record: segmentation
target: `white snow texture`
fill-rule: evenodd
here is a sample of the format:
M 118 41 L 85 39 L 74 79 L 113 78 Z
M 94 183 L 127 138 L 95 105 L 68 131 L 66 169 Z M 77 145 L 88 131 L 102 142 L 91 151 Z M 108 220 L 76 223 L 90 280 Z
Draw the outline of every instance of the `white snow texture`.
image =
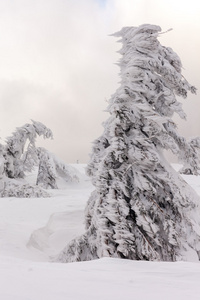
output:
M 124 298 L 130 300 L 134 298 L 142 300 L 189 300 L 187 299 L 198 300 L 200 293 L 200 272 L 199 263 L 191 262 L 154 262 L 136 261 L 108 258 L 104 258 L 87 262 L 70 263 L 66 264 L 48 262 L 50 258 L 61 251 L 64 245 L 74 237 L 83 233 L 84 207 L 93 188 L 87 178 L 83 176 L 81 183 L 63 183 L 63 188 L 51 191 L 55 196 L 48 198 L 1 198 L 0 207 L 0 299 L 5 300 L 93 300 L 120 300 Z M 200 194 L 200 176 L 183 176 L 186 181 Z M 83 172 L 85 167 L 77 164 L 78 171 Z M 190 261 L 193 257 L 191 252 Z M 32 178 L 28 181 L 32 183 Z

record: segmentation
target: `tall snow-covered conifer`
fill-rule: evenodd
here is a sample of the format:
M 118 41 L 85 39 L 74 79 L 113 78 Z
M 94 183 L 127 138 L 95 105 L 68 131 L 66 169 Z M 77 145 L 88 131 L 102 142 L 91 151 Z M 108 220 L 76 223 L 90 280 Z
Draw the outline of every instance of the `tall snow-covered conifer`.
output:
M 157 39 L 161 30 L 160 26 L 150 25 L 142 25 L 138 27 L 126 27 L 113 35 L 121 38 L 123 45 L 120 51 L 122 57 L 120 62 L 121 76 L 121 84 L 110 100 L 108 108 L 110 115 L 109 119 L 105 122 L 103 135 L 95 141 L 91 158 L 87 171 L 93 182 L 95 190 L 88 201 L 85 214 L 86 230 L 85 234 L 71 241 L 59 255 L 58 260 L 64 262 L 87 260 L 108 256 L 138 260 L 158 260 L 165 261 L 190 260 L 192 255 L 193 259 L 199 260 L 200 240 L 200 226 L 199 199 L 196 194 L 171 167 L 162 154 L 163 149 L 169 149 L 190 167 L 193 173 L 197 173 L 199 164 L 198 157 L 191 144 L 178 134 L 175 123 L 171 119 L 175 112 L 179 114 L 181 118 L 186 118 L 181 105 L 176 99 L 176 95 L 186 98 L 188 91 L 195 93 L 196 89 L 188 83 L 181 73 L 182 66 L 179 58 L 175 52 L 170 48 L 162 46 Z

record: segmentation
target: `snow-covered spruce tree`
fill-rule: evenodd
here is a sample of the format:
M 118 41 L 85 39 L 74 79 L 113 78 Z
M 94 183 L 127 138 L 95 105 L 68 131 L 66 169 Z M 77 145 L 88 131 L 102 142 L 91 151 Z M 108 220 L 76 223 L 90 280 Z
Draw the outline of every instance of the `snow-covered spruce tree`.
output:
M 66 164 L 60 160 L 54 155 L 45 149 L 41 147 L 40 146 L 37 150 L 39 159 L 39 167 L 37 179 L 37 185 L 40 185 L 46 189 L 49 188 L 55 189 L 59 187 L 57 187 L 57 182 L 58 178 L 61 178 L 65 180 L 63 181 L 70 182 L 79 182 L 79 175 L 77 171 L 72 167 Z
M 39 122 L 32 121 L 33 124 L 26 124 L 23 126 L 16 129 L 12 136 L 7 138 L 5 146 L 0 144 L 0 197 L 49 197 L 48 193 L 39 187 L 33 186 L 28 183 L 24 180 L 17 180 L 24 178 L 24 172 L 31 172 L 34 166 L 38 164 L 37 149 L 35 145 L 36 137 L 41 135 L 45 138 L 52 138 L 52 132 L 46 126 Z
M 0 143 L 0 195 L 1 193 L 4 189 L 4 179 L 3 181 L 4 177 L 4 170 L 5 160 L 3 154 L 3 147 Z
M 200 226 L 199 199 L 196 194 L 171 167 L 162 154 L 162 149 L 169 149 L 181 159 L 186 162 L 195 174 L 198 170 L 198 158 L 192 147 L 177 131 L 172 116 L 174 112 L 178 113 L 182 119 L 186 117 L 175 96 L 186 98 L 188 91 L 195 93 L 196 89 L 188 83 L 181 73 L 182 66 L 179 58 L 175 52 L 170 48 L 162 46 L 157 39 L 161 30 L 160 26 L 150 25 L 142 25 L 138 27 L 126 27 L 113 35 L 122 38 L 123 47 L 120 51 L 122 57 L 119 64 L 121 69 L 121 84 L 115 94 L 111 97 L 108 109 L 110 116 L 104 126 L 105 130 L 102 136 L 95 141 L 90 163 L 87 169 L 95 188 L 87 204 L 85 215 L 86 225 L 86 233 L 71 241 L 57 257 L 59 261 L 66 262 L 88 260 L 107 256 L 137 260 L 158 260 L 165 261 L 190 260 L 192 255 L 194 259 L 199 260 L 200 240 Z
M 39 166 L 36 184 L 41 186 L 46 189 L 51 188 L 53 189 L 57 189 L 56 178 L 57 177 L 56 174 L 55 165 L 52 157 L 45 149 L 40 147 L 38 150 L 39 162 Z
M 40 122 L 32 121 L 33 124 L 26 124 L 21 127 L 17 128 L 15 132 L 11 135 L 13 136 L 7 138 L 4 152 L 6 162 L 5 165 L 5 172 L 7 177 L 12 178 L 24 178 L 24 171 L 31 171 L 37 160 L 37 154 L 35 145 L 36 137 L 39 136 L 43 136 L 43 138 L 52 138 L 53 136 L 52 131 Z M 29 143 L 26 151 L 25 146 Z
M 199 158 L 199 162 L 198 165 L 200 165 L 200 137 L 195 137 L 197 138 L 191 138 L 188 142 L 188 143 L 193 150 L 193 154 L 198 161 L 198 157 Z M 182 174 L 189 175 L 197 175 L 197 170 L 194 170 L 194 168 L 191 168 L 190 164 L 186 161 L 184 161 L 183 164 L 183 166 L 179 172 Z M 198 173 L 199 175 L 199 172 Z

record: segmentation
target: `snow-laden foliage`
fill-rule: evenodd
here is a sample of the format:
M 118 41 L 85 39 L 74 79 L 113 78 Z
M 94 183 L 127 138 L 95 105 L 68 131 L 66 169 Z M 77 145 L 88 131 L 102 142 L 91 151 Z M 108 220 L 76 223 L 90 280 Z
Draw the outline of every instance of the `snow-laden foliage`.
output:
M 188 141 L 189 144 L 192 149 L 195 156 L 196 157 L 200 160 L 200 137 L 195 137 L 197 138 L 193 138 Z M 197 173 L 193 171 L 195 170 L 192 167 L 191 169 L 190 163 L 189 165 L 187 161 L 185 161 L 182 168 L 181 168 L 180 172 L 181 174 L 190 175 L 195 175 L 193 174 L 197 175 Z M 199 173 L 199 168 L 198 170 L 198 175 Z
M 46 191 L 39 187 L 30 185 L 31 184 L 20 182 L 14 179 L 7 179 L 2 182 L 3 185 L 1 189 L 0 187 L 0 197 L 8 197 L 27 198 L 35 198 L 46 197 L 50 197 L 50 196 Z
M 50 188 L 55 189 L 57 188 L 57 180 L 60 176 L 61 177 L 67 182 L 79 182 L 79 176 L 77 171 L 72 167 L 71 167 L 60 160 L 51 153 L 49 152 L 45 149 L 41 147 L 37 149 L 38 153 L 39 161 L 39 167 L 37 179 L 37 183 L 36 184 L 41 186 L 46 189 Z
M 46 189 L 50 188 L 55 189 L 57 188 L 56 180 L 56 176 L 55 165 L 53 159 L 45 149 L 41 148 L 38 149 L 39 161 L 39 167 L 38 171 L 37 180 L 36 184 L 41 186 Z
M 29 184 L 22 180 L 25 176 L 25 172 L 31 172 L 34 166 L 38 165 L 39 161 L 38 159 L 37 148 L 35 144 L 36 138 L 38 136 L 43 136 L 43 138 L 53 138 L 52 131 L 43 124 L 39 122 L 32 121 L 32 124 L 26 124 L 21 127 L 17 128 L 15 132 L 11 136 L 6 139 L 6 145 L 0 145 L 0 197 L 45 197 L 49 196 L 46 192 L 39 187 L 29 185 Z
M 5 172 L 8 178 L 24 178 L 24 172 L 29 170 L 30 172 L 35 163 L 36 159 L 35 155 L 36 155 L 35 141 L 37 136 L 43 136 L 44 139 L 53 137 L 51 130 L 41 123 L 32 120 L 32 124 L 26 124 L 21 127 L 17 128 L 15 132 L 11 136 L 6 139 L 6 143 L 4 153 L 5 158 L 6 162 L 5 167 Z M 27 151 L 25 148 L 28 142 Z M 30 153 L 32 154 L 30 158 Z
M 161 45 L 158 39 L 161 29 L 158 25 L 142 25 L 138 27 L 126 27 L 113 35 L 120 38 L 123 45 L 120 51 L 122 57 L 119 64 L 121 71 L 121 84 L 110 100 L 108 108 L 110 115 L 109 119 L 105 122 L 103 135 L 94 142 L 93 152 L 87 170 L 88 174 L 91 178 L 95 188 L 88 202 L 85 213 L 86 231 L 82 236 L 71 241 L 59 255 L 58 260 L 64 262 L 87 260 L 108 256 L 138 260 L 149 260 L 174 261 L 187 259 L 187 252 L 193 251 L 199 260 L 200 242 L 200 226 L 199 199 L 196 194 L 165 160 L 162 153 L 162 149 L 169 149 L 191 168 L 193 173 L 197 174 L 199 167 L 199 158 L 193 146 L 178 134 L 176 126 L 172 119 L 173 114 L 177 113 L 182 118 L 186 118 L 181 106 L 175 96 L 187 97 L 188 91 L 195 93 L 196 89 L 188 83 L 181 73 L 182 65 L 178 55 L 170 48 Z
M 60 160 L 54 155 L 45 149 L 40 147 L 36 147 L 36 136 L 43 136 L 43 138 L 53 138 L 53 135 L 50 129 L 43 124 L 39 122 L 32 121 L 33 124 L 26 124 L 15 131 L 11 137 L 7 138 L 5 147 L 0 144 L 0 197 L 43 197 L 49 196 L 43 189 L 53 188 L 54 189 L 58 188 L 57 181 L 61 178 L 66 182 L 79 182 L 79 172 L 72 167 L 66 164 Z M 19 181 L 25 177 L 25 173 L 33 172 L 35 167 L 38 167 L 38 172 L 36 182 L 36 186 L 31 186 L 24 181 L 23 184 Z M 18 183 L 16 179 L 19 179 Z
M 21 164 L 22 162 L 24 172 L 31 172 L 33 171 L 35 166 L 38 166 L 39 162 L 38 152 L 38 148 L 34 147 L 36 146 L 29 143 L 29 146 L 28 144 L 27 149 L 23 154 L 21 158 Z

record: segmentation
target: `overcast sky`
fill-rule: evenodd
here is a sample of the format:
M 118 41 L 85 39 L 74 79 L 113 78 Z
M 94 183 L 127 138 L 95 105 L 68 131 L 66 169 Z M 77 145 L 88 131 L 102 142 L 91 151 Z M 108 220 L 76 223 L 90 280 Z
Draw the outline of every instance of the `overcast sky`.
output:
M 160 38 L 161 43 L 174 49 L 181 58 L 184 68 L 184 76 L 200 90 L 200 0 L 194 0 L 74 0 L 0 0 L 0 136 L 3 142 L 5 137 L 11 135 L 15 128 L 30 122 L 31 119 L 42 122 L 53 131 L 55 139 L 38 145 L 42 145 L 66 162 L 87 162 L 91 151 L 92 143 L 103 131 L 102 122 L 109 117 L 104 111 L 107 106 L 107 102 L 118 86 L 119 78 L 119 68 L 115 63 L 121 58 L 116 52 L 121 46 L 111 34 L 119 30 L 124 26 L 136 26 L 146 23 L 160 25 L 163 31 L 173 28 L 169 33 L 163 34 Z M 181 133 L 188 137 L 200 135 L 200 94 L 196 96 L 188 95 L 187 99 L 183 101 L 185 111 L 188 116 L 187 122 L 180 121 L 179 117 L 175 118 Z

